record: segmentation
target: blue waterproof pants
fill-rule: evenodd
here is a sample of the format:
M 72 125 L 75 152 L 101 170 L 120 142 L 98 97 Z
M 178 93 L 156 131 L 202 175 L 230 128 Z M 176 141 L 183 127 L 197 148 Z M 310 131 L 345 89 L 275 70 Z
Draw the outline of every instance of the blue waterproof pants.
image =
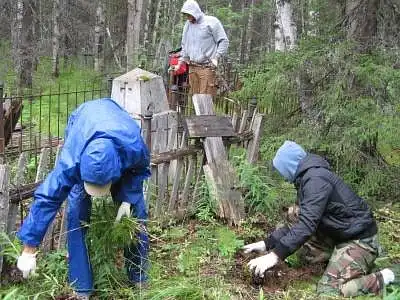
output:
M 69 281 L 75 291 L 81 293 L 90 293 L 93 289 L 93 281 L 92 270 L 85 238 L 87 229 L 84 224 L 90 222 L 91 198 L 84 190 L 83 184 L 73 186 L 68 198 L 67 218 L 68 224 L 67 244 L 69 257 Z M 138 234 L 137 239 L 137 243 L 133 244 L 124 251 L 128 276 L 133 283 L 147 280 L 148 257 L 149 245 L 148 237 L 145 226 L 147 216 L 146 206 L 143 199 L 134 205 L 132 212 L 132 216 L 136 217 L 141 221 L 142 229 Z

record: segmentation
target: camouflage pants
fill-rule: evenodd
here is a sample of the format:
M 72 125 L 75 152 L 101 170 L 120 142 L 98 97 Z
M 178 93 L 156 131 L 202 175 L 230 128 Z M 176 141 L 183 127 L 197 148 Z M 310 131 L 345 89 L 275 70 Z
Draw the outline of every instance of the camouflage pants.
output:
M 317 290 L 318 294 L 333 295 L 338 295 L 346 297 L 351 297 L 373 293 L 374 294 L 379 294 L 383 288 L 383 279 L 381 273 L 370 273 L 378 254 L 380 247 L 378 240 L 377 235 L 368 238 L 357 240 L 353 240 L 340 244 L 334 245 L 332 240 L 324 236 L 315 235 L 308 240 L 298 252 L 301 259 L 308 263 L 328 262 L 326 269 L 317 286 Z M 296 220 L 298 216 L 298 207 L 290 207 L 288 213 L 288 219 L 290 223 Z

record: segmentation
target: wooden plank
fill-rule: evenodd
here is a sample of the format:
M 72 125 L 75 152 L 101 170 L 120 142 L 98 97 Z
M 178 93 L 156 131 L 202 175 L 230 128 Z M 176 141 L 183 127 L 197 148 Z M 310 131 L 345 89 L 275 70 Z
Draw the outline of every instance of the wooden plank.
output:
M 40 155 L 37 173 L 35 182 L 40 182 L 38 181 L 44 180 L 48 172 L 49 167 L 50 155 L 50 148 L 43 148 Z M 54 227 L 52 222 L 49 226 L 47 230 L 41 246 L 43 252 L 45 253 L 49 252 L 52 248 L 53 244 L 53 231 Z
M 7 165 L 1 164 L 0 167 L 0 232 L 6 232 L 7 228 L 7 221 L 9 210 L 9 173 Z M 3 265 L 3 256 L 0 255 L 0 280 L 1 278 L 1 273 Z
M 152 197 L 153 195 L 157 195 L 157 190 L 158 186 L 157 185 L 158 172 L 158 168 L 155 164 L 151 169 L 152 174 L 148 182 L 148 185 L 147 192 L 145 195 L 145 197 L 147 205 L 149 205 Z M 154 215 L 157 216 L 161 214 L 162 207 L 160 202 L 158 201 L 156 196 L 156 200 L 154 210 Z
M 184 184 L 184 188 L 183 188 L 181 200 L 179 204 L 179 209 L 183 211 L 185 211 L 188 205 L 189 193 L 192 180 L 193 176 L 195 173 L 196 168 L 197 164 L 197 155 L 191 155 L 189 159 L 188 168 Z
M 189 210 L 192 209 L 194 210 L 194 207 L 198 201 L 200 194 L 199 196 L 199 191 L 203 174 L 204 174 L 204 171 L 203 166 L 206 160 L 205 154 L 203 153 L 200 157 L 200 163 L 201 163 L 200 167 L 196 169 L 197 171 L 195 177 L 195 183 L 192 195 L 192 201 L 193 207 L 188 207 Z
M 237 132 L 238 128 L 237 129 L 238 125 L 238 122 L 239 116 L 237 112 L 236 111 L 233 113 L 232 120 L 232 126 L 234 131 Z
M 236 135 L 233 128 L 232 123 L 230 118 L 223 116 L 206 115 L 202 116 L 192 116 L 184 118 L 184 125 L 187 131 L 190 138 L 215 137 L 221 137 L 234 136 Z
M 178 113 L 175 111 L 169 111 L 168 114 L 167 118 L 168 134 L 168 142 L 167 146 L 166 151 L 170 151 L 178 148 Z M 169 167 L 168 182 L 170 182 L 174 180 L 175 176 L 177 161 L 173 159 L 170 163 Z
M 254 136 L 252 140 L 250 140 L 247 151 L 247 159 L 249 163 L 255 163 L 258 159 L 259 147 L 262 133 L 263 129 L 263 121 L 264 115 L 262 114 L 257 114 L 257 115 L 254 120 L 254 122 L 252 128 L 253 133 L 254 131 Z
M 60 223 L 60 230 L 58 238 L 57 247 L 58 250 L 63 249 L 64 249 L 66 245 L 67 231 L 67 215 L 68 207 L 67 209 L 68 203 L 67 201 L 63 202 L 65 203 L 63 207 L 62 208 L 62 215 Z
M 44 180 L 48 172 L 50 156 L 50 148 L 43 148 L 41 151 L 36 177 L 35 182 L 38 182 Z
M 204 144 L 204 149 L 206 153 L 207 160 L 209 164 L 213 163 L 217 163 L 220 161 L 226 161 L 228 157 L 221 137 L 210 137 L 205 139 Z M 197 115 L 215 115 L 213 107 L 212 97 L 210 95 L 202 94 L 193 94 L 192 100 L 196 114 Z
M 201 151 L 202 149 L 198 147 L 194 146 L 190 146 L 190 147 L 179 149 L 174 150 L 157 154 L 153 155 L 151 159 L 151 165 L 155 165 L 181 158 L 187 156 L 195 154 Z
M 178 201 L 178 195 L 180 183 L 181 176 L 184 164 L 184 162 L 183 158 L 179 158 L 176 162 L 176 167 L 175 176 L 173 180 L 173 184 L 171 193 L 170 198 L 168 210 L 171 214 L 176 208 L 176 205 Z M 181 142 L 181 148 L 183 148 L 184 147 L 187 140 L 186 137 L 186 136 L 185 132 Z
M 18 158 L 17 171 L 15 177 L 15 185 L 17 190 L 20 190 L 19 189 L 24 182 L 25 178 L 27 163 L 28 156 L 27 152 L 23 152 L 22 154 L 21 152 L 19 159 Z M 16 225 L 19 206 L 18 203 L 12 202 L 10 200 L 7 227 L 7 233 L 10 235 L 16 231 Z
M 59 221 L 59 225 L 58 227 L 60 231 L 59 232 L 57 242 L 57 248 L 58 250 L 63 249 L 66 247 L 67 233 L 67 218 L 68 204 L 67 199 L 63 201 L 63 205 L 61 208 L 61 217 Z M 58 162 L 62 148 L 62 145 L 59 145 L 57 148 L 55 163 L 54 165 L 56 166 Z M 53 221 L 53 225 L 54 223 L 56 221 Z
M 205 165 L 204 164 L 203 169 L 207 183 L 209 192 L 210 192 L 210 195 L 214 200 L 217 204 L 219 208 L 218 213 L 219 211 L 219 217 L 224 218 L 228 208 L 227 204 L 219 198 L 219 194 L 218 189 L 221 188 L 217 185 L 217 181 L 215 179 L 216 175 L 213 171 L 211 166 L 209 165 Z
M 236 178 L 230 175 L 228 176 L 225 174 L 234 174 L 234 169 L 227 161 L 224 166 L 220 164 L 218 167 L 224 167 L 224 173 L 222 173 L 213 165 L 204 165 L 204 172 L 206 176 L 206 180 L 211 193 L 217 201 L 219 208 L 219 217 L 229 220 L 231 224 L 239 224 L 243 220 L 244 208 L 244 202 L 240 192 L 237 188 Z
M 249 111 L 248 110 L 244 110 L 244 111 L 242 115 L 241 121 L 238 133 L 241 133 L 245 131 L 247 124 L 249 113 Z
M 227 219 L 230 223 L 238 225 L 244 217 L 244 202 L 240 194 L 229 192 L 234 190 L 238 184 L 238 179 L 233 168 L 228 161 L 227 153 L 224 146 L 223 141 L 221 137 L 206 137 L 204 143 L 204 147 L 208 163 L 208 167 L 203 170 L 206 172 L 212 187 L 216 189 L 216 197 L 219 207 L 219 216 L 222 218 Z M 194 94 L 192 98 L 196 114 L 197 115 L 215 115 L 211 96 L 204 94 Z
M 169 164 L 167 161 L 166 163 L 162 163 L 158 165 L 158 169 L 157 173 L 158 177 L 157 181 L 158 185 L 158 190 L 157 205 L 156 203 L 158 213 L 155 217 L 160 217 L 164 210 L 164 204 L 166 203 L 166 199 L 168 192 L 168 184 Z M 168 126 L 167 115 L 163 114 L 157 116 L 157 137 L 159 146 L 158 148 L 160 152 L 164 152 L 167 148 L 168 138 L 168 132 L 167 130 Z
M 252 129 L 255 121 L 255 119 L 258 114 L 258 108 L 256 107 L 253 112 L 252 116 L 251 117 L 251 121 L 249 125 L 249 129 L 251 130 L 251 127 Z

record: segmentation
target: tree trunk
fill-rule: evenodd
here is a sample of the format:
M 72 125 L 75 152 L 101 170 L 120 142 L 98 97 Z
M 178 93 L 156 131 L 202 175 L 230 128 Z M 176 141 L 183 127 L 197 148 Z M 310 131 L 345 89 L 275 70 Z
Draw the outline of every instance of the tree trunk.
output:
M 277 19 L 274 23 L 275 41 L 275 51 L 277 51 L 284 52 L 286 49 L 285 45 L 284 40 L 282 29 L 280 23 L 280 18 L 277 14 Z
M 104 39 L 105 41 L 104 35 L 105 29 L 104 31 L 105 19 L 101 2 L 97 7 L 96 14 L 95 36 L 94 58 L 94 68 L 96 72 L 100 72 L 104 70 Z
M 241 27 L 240 42 L 240 46 L 239 48 L 240 52 L 239 63 L 242 64 L 243 64 L 245 59 L 246 43 L 246 24 L 248 23 L 246 19 L 244 19 L 243 24 Z M 245 18 L 246 2 L 248 0 L 243 0 L 242 3 L 241 12 L 242 10 L 242 17 Z
M 21 22 L 22 26 L 20 34 L 20 45 L 18 53 L 20 65 L 18 71 L 18 88 L 32 88 L 32 81 L 34 53 L 33 36 L 34 18 L 33 13 L 35 9 L 35 2 L 32 0 L 24 0 L 26 1 L 21 1 L 22 5 L 22 18 Z M 19 8 L 20 1 L 16 2 Z
M 13 23 L 11 29 L 12 47 L 13 59 L 15 68 L 17 72 L 18 73 L 19 73 L 20 67 L 20 57 L 19 52 L 21 40 L 21 38 L 20 40 L 22 28 L 23 8 L 23 1 L 21 0 L 16 1 L 16 2 L 11 4 L 12 6 L 12 10 L 13 16 L 12 21 Z
M 152 0 L 147 0 L 146 5 L 146 11 L 144 28 L 144 32 L 143 45 L 145 49 L 148 49 L 149 45 L 149 41 L 150 31 L 149 33 L 150 27 L 150 18 L 152 11 Z
M 59 71 L 60 41 L 60 36 L 61 38 L 59 26 L 60 18 L 60 0 L 53 0 L 53 27 L 52 48 L 52 73 L 53 77 L 58 77 L 59 75 Z
M 318 26 L 317 28 L 318 17 L 319 15 L 317 11 L 310 10 L 308 13 L 308 22 L 307 26 L 308 30 L 307 31 L 307 35 L 312 37 L 316 37 L 318 33 Z
M 157 33 L 159 29 L 160 16 L 161 12 L 161 8 L 162 2 L 161 0 L 157 0 L 156 10 L 155 15 L 155 19 L 153 28 L 152 39 L 152 43 L 153 49 L 156 49 L 157 45 L 156 46 L 157 38 Z
M 127 59 L 127 71 L 131 70 L 138 61 L 139 52 L 140 48 L 140 34 L 142 22 L 141 18 L 142 14 L 143 4 L 143 0 L 128 0 L 128 10 L 127 33 L 126 51 Z
M 254 0 L 251 0 L 249 11 L 249 15 L 248 20 L 246 37 L 247 41 L 246 46 L 245 60 L 247 63 L 250 59 L 251 50 L 253 34 L 254 16 Z
M 376 35 L 377 31 L 377 12 L 379 8 L 380 4 L 380 0 L 348 0 L 346 3 L 347 29 L 347 38 L 358 43 L 360 52 L 368 52 L 374 44 L 374 39 Z
M 297 39 L 297 30 L 296 23 L 294 19 L 294 16 L 292 4 L 290 0 L 276 0 L 277 14 L 277 25 L 279 26 L 280 32 L 283 38 L 284 50 L 291 50 L 296 47 Z M 278 45 L 280 49 L 282 45 Z M 275 32 L 277 35 L 277 30 Z M 279 37 L 279 32 L 278 35 Z M 280 51 L 282 50 L 277 50 Z

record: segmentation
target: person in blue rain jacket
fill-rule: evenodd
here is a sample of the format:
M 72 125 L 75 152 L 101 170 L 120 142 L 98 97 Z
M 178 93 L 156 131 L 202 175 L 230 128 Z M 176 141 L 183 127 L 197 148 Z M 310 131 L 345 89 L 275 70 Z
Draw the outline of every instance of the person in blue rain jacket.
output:
M 87 300 L 93 288 L 92 273 L 85 238 L 86 230 L 81 222 L 89 222 L 91 207 L 91 196 L 103 196 L 110 192 L 114 200 L 120 204 L 116 220 L 117 222 L 125 215 L 131 214 L 131 205 L 133 205 L 134 216 L 138 218 L 142 225 L 142 229 L 138 235 L 138 242 L 125 250 L 125 254 L 129 279 L 136 284 L 147 280 L 146 271 L 149 245 L 145 225 L 147 212 L 143 194 L 143 181 L 150 176 L 150 157 L 149 152 L 141 136 L 140 129 L 136 122 L 127 112 L 111 99 L 105 98 L 87 102 L 79 106 L 70 116 L 65 133 L 65 141 L 56 166 L 34 193 L 34 199 L 30 211 L 18 233 L 18 237 L 24 244 L 23 252 L 18 259 L 17 266 L 23 273 L 25 278 L 35 271 L 37 250 L 49 226 L 64 200 L 68 197 L 67 216 L 68 225 L 67 242 L 69 258 L 69 281 L 78 295 Z

